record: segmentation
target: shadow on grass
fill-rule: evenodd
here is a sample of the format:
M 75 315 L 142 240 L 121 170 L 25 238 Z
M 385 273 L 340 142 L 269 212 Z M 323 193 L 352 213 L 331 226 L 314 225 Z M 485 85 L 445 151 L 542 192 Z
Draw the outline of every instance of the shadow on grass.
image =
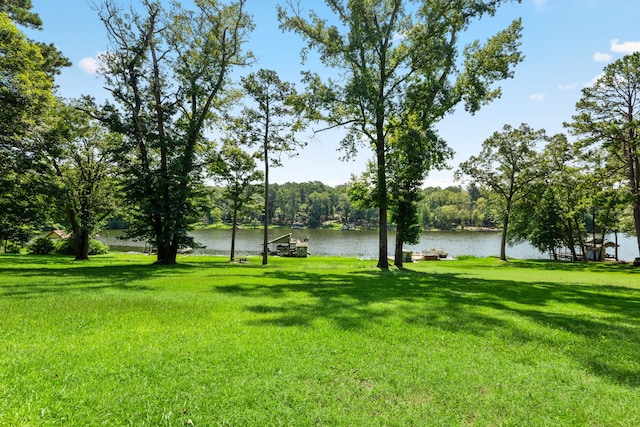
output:
M 257 316 L 249 322 L 256 325 L 291 326 L 308 326 L 318 319 L 328 319 L 340 329 L 366 331 L 371 325 L 395 318 L 409 325 L 488 337 L 503 336 L 513 344 L 540 343 L 553 352 L 560 346 L 579 364 L 595 374 L 632 387 L 640 387 L 640 365 L 637 360 L 640 349 L 640 289 L 601 285 L 582 285 L 547 282 L 528 284 L 507 280 L 491 280 L 472 278 L 457 274 L 434 274 L 404 270 L 398 272 L 354 271 L 347 274 L 327 274 L 312 272 L 269 271 L 264 273 L 267 284 L 222 286 L 214 288 L 216 292 L 231 293 L 249 298 L 245 308 Z
M 194 267 L 188 264 L 181 264 L 169 266 L 158 266 L 150 264 L 93 264 L 87 265 L 83 262 L 73 261 L 72 258 L 47 256 L 39 257 L 17 257 L 11 258 L 11 263 L 7 265 L 0 264 L 0 278 L 7 276 L 14 278 L 8 285 L 0 279 L 0 298 L 18 297 L 29 298 L 45 294 L 59 294 L 78 291 L 96 291 L 110 289 L 133 291 L 151 290 L 151 288 L 140 283 L 148 279 L 190 272 Z M 32 267 L 37 262 L 38 267 Z
M 612 271 L 612 267 L 618 272 L 640 276 L 640 268 L 634 266 L 630 263 L 622 263 L 618 264 L 606 262 L 582 262 L 562 261 L 540 260 L 518 260 L 509 263 L 509 266 L 521 268 L 533 268 L 543 270 L 564 271 L 568 271 L 572 272 L 576 271 L 608 273 Z

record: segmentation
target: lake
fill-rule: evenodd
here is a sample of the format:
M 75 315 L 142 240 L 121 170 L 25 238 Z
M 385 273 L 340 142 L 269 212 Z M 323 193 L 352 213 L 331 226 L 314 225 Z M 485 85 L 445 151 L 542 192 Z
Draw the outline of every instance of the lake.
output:
M 289 230 L 283 228 L 269 231 L 269 238 L 272 239 L 291 232 L 295 238 L 309 238 L 309 251 L 311 255 L 356 257 L 363 258 L 378 258 L 378 230 L 358 230 L 346 231 L 315 229 Z M 429 231 L 423 233 L 418 245 L 406 245 L 404 249 L 419 252 L 433 248 L 445 250 L 450 256 L 471 255 L 481 257 L 498 256 L 500 247 L 500 232 L 450 231 Z M 191 233 L 199 244 L 206 246 L 196 253 L 214 255 L 230 255 L 231 230 L 207 229 L 209 230 L 196 230 Z M 260 255 L 263 229 L 242 229 L 237 231 L 236 242 L 236 256 Z M 143 252 L 144 242 L 118 239 L 125 233 L 119 230 L 104 230 L 99 239 L 116 251 L 130 251 Z M 523 259 L 539 259 L 548 258 L 547 253 L 542 253 L 527 243 L 507 247 L 506 252 L 508 257 Z M 619 235 L 619 257 L 623 260 L 632 261 L 637 255 L 637 247 L 635 238 Z M 389 256 L 393 256 L 395 232 L 389 231 Z

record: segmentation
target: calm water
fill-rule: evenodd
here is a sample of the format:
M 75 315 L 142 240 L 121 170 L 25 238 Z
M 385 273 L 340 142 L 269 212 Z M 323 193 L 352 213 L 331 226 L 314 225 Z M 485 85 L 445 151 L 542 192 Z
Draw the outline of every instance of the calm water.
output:
M 377 258 L 378 250 L 378 230 L 337 231 L 333 230 L 294 230 L 281 229 L 270 231 L 269 239 L 291 232 L 295 238 L 309 237 L 309 252 L 313 255 L 345 256 L 367 258 Z M 424 232 L 419 243 L 415 245 L 405 245 L 405 249 L 419 252 L 433 248 L 445 250 L 450 256 L 471 255 L 482 257 L 499 255 L 500 233 L 494 232 Z M 207 248 L 198 250 L 199 254 L 228 255 L 230 251 L 231 230 L 198 230 L 191 233 L 196 240 Z M 236 256 L 259 254 L 262 240 L 262 229 L 257 229 L 238 230 L 236 238 Z M 144 251 L 144 242 L 126 241 L 117 238 L 123 235 L 123 231 L 104 231 L 99 239 L 116 251 Z M 529 244 L 522 244 L 506 248 L 507 257 L 524 259 L 548 258 L 547 254 L 541 253 Z M 620 235 L 618 239 L 620 245 L 619 256 L 621 260 L 633 260 L 637 255 L 635 239 Z M 389 232 L 389 255 L 393 256 L 395 233 Z

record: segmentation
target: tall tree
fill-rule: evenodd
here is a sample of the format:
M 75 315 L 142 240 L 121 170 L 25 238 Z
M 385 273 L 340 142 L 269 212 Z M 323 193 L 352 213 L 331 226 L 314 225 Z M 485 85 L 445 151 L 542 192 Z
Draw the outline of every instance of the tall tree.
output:
M 471 114 L 500 95 L 500 89 L 492 87 L 495 82 L 512 76 L 512 67 L 522 59 L 519 52 L 520 20 L 514 21 L 509 27 L 490 38 L 483 45 L 477 40 L 463 49 L 461 62 L 459 37 L 473 21 L 487 15 L 491 16 L 505 0 L 324 0 L 340 22 L 335 26 L 311 10 L 307 19 L 303 15 L 300 1 L 288 0 L 288 7 L 279 7 L 280 28 L 298 33 L 309 44 L 303 55 L 309 50 L 317 50 L 323 64 L 342 73 L 341 78 L 324 83 L 318 74 L 307 73 L 306 81 L 313 96 L 308 105 L 312 117 L 326 122 L 329 127 L 346 127 L 348 133 L 342 142 L 347 154 L 355 152 L 359 143 L 366 141 L 375 154 L 377 179 L 374 199 L 379 211 L 379 237 L 378 268 L 388 269 L 387 248 L 387 218 L 389 203 L 387 176 L 387 155 L 389 148 L 389 136 L 409 113 L 417 115 L 422 132 L 427 132 L 461 101 Z M 425 149 L 441 148 L 429 146 Z
M 575 165 L 574 150 L 564 134 L 556 134 L 550 138 L 542 153 L 542 160 L 545 173 L 534 190 L 523 202 L 524 206 L 515 212 L 517 226 L 515 232 L 528 241 L 542 252 L 548 251 L 554 259 L 558 258 L 558 249 L 564 246 L 569 248 L 572 252 L 574 261 L 578 258 L 575 248 L 577 242 L 581 241 L 582 224 L 575 225 L 575 219 L 584 196 L 583 190 L 585 177 Z
M 207 142 L 203 134 L 228 99 L 230 73 L 237 67 L 246 65 L 251 57 L 241 49 L 253 24 L 244 9 L 245 0 L 223 6 L 215 0 L 195 0 L 196 10 L 185 10 L 175 3 L 170 11 L 164 10 L 159 1 L 143 0 L 141 6 L 126 13 L 111 0 L 105 0 L 98 14 L 106 27 L 113 49 L 102 57 L 104 64 L 102 69 L 108 88 L 118 106 L 106 105 L 104 119 L 127 138 L 119 163 L 127 171 L 126 194 L 130 205 L 137 208 L 129 231 L 131 236 L 151 239 L 157 246 L 157 264 L 174 264 L 179 245 L 189 243 L 188 231 L 190 219 L 195 209 L 192 199 L 200 178 L 201 165 L 197 157 L 200 147 Z
M 240 120 L 241 124 L 239 129 L 246 134 L 246 139 L 252 144 L 258 144 L 259 148 L 257 154 L 264 163 L 264 182 L 263 253 L 262 264 L 266 265 L 268 261 L 267 249 L 269 218 L 269 166 L 281 166 L 281 155 L 285 153 L 290 155 L 294 154 L 296 149 L 304 144 L 296 139 L 296 133 L 300 131 L 304 125 L 296 108 L 297 95 L 293 85 L 280 79 L 275 71 L 262 69 L 257 72 L 253 73 L 242 79 L 242 86 L 250 104 L 243 108 Z
M 16 27 L 12 19 L 19 24 L 35 28 L 41 28 L 42 23 L 39 17 L 30 11 L 31 3 L 25 0 L 7 0 L 0 2 L 0 226 L 18 230 L 21 225 L 33 225 L 44 220 L 48 205 L 48 197 L 54 194 L 42 154 L 42 148 L 38 145 L 36 136 L 40 130 L 43 121 L 54 101 L 54 77 L 60 71 L 60 67 L 71 65 L 53 46 L 31 41 Z
M 210 168 L 216 181 L 221 182 L 225 186 L 224 197 L 231 202 L 232 218 L 232 233 L 231 240 L 230 261 L 234 263 L 235 255 L 235 244 L 238 221 L 238 216 L 253 199 L 256 193 L 259 189 L 258 183 L 262 180 L 263 176 L 261 172 L 256 170 L 255 158 L 240 148 L 235 140 L 226 139 L 220 152 L 214 161 L 210 163 Z
M 394 133 L 389 136 L 388 169 L 389 204 L 391 213 L 391 221 L 396 224 L 396 233 L 394 259 L 394 264 L 401 269 L 403 262 L 402 252 L 404 243 L 416 244 L 419 240 L 422 230 L 417 202 L 422 198 L 423 194 L 421 187 L 426 176 L 432 168 L 440 169 L 445 167 L 445 161 L 453 155 L 446 143 L 433 132 L 425 132 L 419 125 L 417 117 L 409 116 L 404 119 L 403 126 L 394 126 Z
M 502 233 L 500 251 L 500 259 L 506 261 L 506 247 L 511 215 L 517 203 L 527 197 L 535 188 L 535 184 L 545 173 L 536 150 L 536 145 L 546 139 L 544 130 L 535 131 L 526 124 L 522 124 L 519 128 L 515 129 L 508 125 L 504 126 L 502 132 L 496 132 L 483 142 L 481 151 L 479 155 L 471 157 L 461 164 L 455 176 L 459 179 L 466 175 L 470 177 L 472 181 L 495 192 L 501 201 L 502 219 Z
M 56 106 L 48 117 L 48 126 L 42 134 L 42 145 L 55 175 L 59 180 L 62 196 L 58 202 L 58 208 L 64 212 L 69 222 L 76 260 L 87 260 L 89 256 L 89 241 L 98 231 L 104 221 L 116 208 L 116 199 L 119 192 L 112 155 L 114 149 L 119 143 L 118 136 L 107 132 L 101 123 L 73 106 L 58 99 Z
M 624 57 L 608 65 L 601 76 L 594 85 L 583 89 L 582 97 L 576 105 L 577 112 L 572 123 L 567 124 L 572 133 L 582 138 L 580 143 L 583 148 L 591 147 L 594 151 L 602 150 L 607 153 L 607 165 L 610 170 L 616 171 L 619 181 L 625 183 L 627 198 L 632 208 L 639 257 L 640 255 L 640 51 Z

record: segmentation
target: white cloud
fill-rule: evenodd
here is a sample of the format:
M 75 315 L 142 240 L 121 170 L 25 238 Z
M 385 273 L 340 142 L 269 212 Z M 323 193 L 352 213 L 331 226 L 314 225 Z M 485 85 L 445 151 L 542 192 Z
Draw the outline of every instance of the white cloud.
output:
M 612 52 L 623 54 L 629 54 L 637 52 L 640 52 L 640 41 L 633 42 L 629 41 L 621 43 L 619 39 L 614 39 L 610 41 L 610 43 Z
M 536 93 L 538 94 L 533 94 L 528 98 L 534 102 L 543 102 L 545 98 L 545 94 L 543 93 Z
M 604 73 L 601 73 L 596 76 L 590 81 L 584 84 L 584 87 L 593 87 L 602 76 L 603 78 Z
M 99 67 L 99 63 L 97 59 L 93 57 L 86 57 L 81 60 L 78 64 L 79 67 L 87 73 L 90 74 L 95 74 L 97 71 Z
M 542 7 L 549 1 L 547 0 L 533 0 L 534 4 L 538 7 Z
M 557 86 L 561 90 L 573 90 L 577 88 L 578 84 L 575 82 L 567 84 Z
M 593 57 L 594 60 L 598 62 L 607 62 L 611 60 L 612 56 L 611 54 L 606 53 L 596 52 Z

